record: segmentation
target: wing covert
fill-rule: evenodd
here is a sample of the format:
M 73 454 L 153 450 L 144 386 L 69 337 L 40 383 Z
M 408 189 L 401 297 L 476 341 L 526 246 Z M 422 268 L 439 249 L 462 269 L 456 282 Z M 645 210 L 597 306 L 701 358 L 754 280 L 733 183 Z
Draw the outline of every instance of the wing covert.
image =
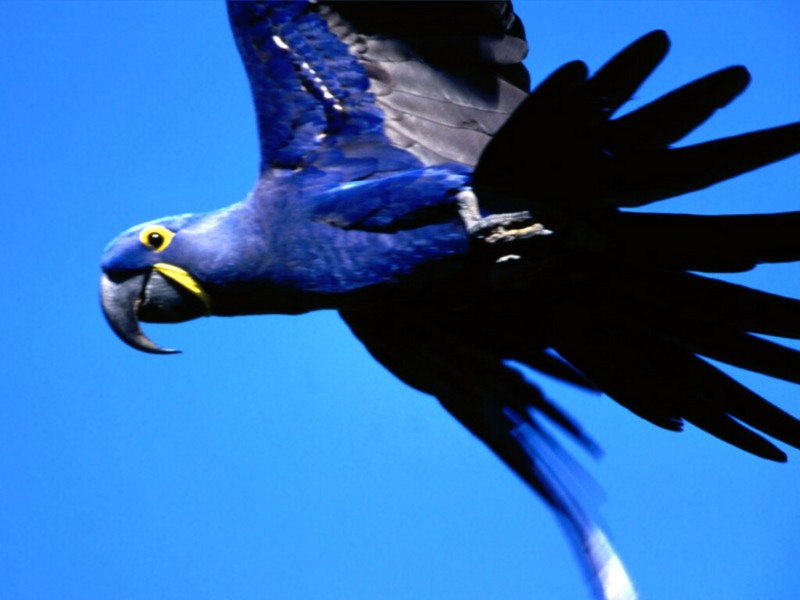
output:
M 395 2 L 323 2 L 320 11 L 332 29 L 365 67 L 376 103 L 384 115 L 384 130 L 391 143 L 412 153 L 426 165 L 454 162 L 474 166 L 486 144 L 528 93 L 531 81 L 522 62 L 528 50 L 524 29 L 510 2 L 464 2 L 454 1 L 415 3 Z
M 382 130 L 382 117 L 367 89 L 369 85 L 364 69 L 328 29 L 326 24 L 306 2 L 228 2 L 228 12 L 235 38 L 250 81 L 257 115 L 263 173 L 272 168 L 289 169 L 301 168 L 320 158 L 320 151 L 358 140 L 360 144 L 386 145 Z
M 448 162 L 474 165 L 484 146 L 526 95 L 529 83 L 526 69 L 519 63 L 528 51 L 522 27 L 509 2 L 436 2 L 424 4 L 396 2 L 227 2 L 233 33 L 251 84 L 258 122 L 263 174 L 272 169 L 296 170 L 315 165 L 324 170 L 345 170 L 342 179 L 364 179 L 379 173 Z

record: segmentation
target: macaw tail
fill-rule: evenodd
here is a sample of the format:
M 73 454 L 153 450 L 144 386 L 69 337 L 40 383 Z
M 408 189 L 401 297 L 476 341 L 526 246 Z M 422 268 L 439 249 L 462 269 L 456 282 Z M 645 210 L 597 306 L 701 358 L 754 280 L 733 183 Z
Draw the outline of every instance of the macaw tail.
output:
M 436 397 L 444 407 L 509 466 L 553 509 L 598 597 L 604 600 L 635 600 L 637 596 L 630 578 L 607 538 L 580 501 L 581 482 L 586 483 L 589 479 L 580 466 L 562 448 L 548 425 L 553 425 L 592 454 L 600 454 L 599 447 L 572 419 L 548 399 L 519 372 L 506 364 L 502 354 L 535 366 L 539 369 L 592 390 L 591 385 L 565 362 L 535 346 L 535 337 L 527 344 L 516 344 L 513 328 L 469 309 L 425 317 L 399 309 L 394 313 L 342 312 L 343 318 L 374 357 L 407 384 Z

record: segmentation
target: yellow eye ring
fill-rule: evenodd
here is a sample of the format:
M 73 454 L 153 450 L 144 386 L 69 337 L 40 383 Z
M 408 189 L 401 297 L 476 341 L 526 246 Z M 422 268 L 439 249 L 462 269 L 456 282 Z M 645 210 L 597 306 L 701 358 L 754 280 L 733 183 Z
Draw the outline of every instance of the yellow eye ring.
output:
M 147 248 L 156 252 L 160 252 L 166 249 L 169 245 L 174 237 L 174 233 L 162 225 L 151 225 L 142 229 L 139 236 L 140 242 Z

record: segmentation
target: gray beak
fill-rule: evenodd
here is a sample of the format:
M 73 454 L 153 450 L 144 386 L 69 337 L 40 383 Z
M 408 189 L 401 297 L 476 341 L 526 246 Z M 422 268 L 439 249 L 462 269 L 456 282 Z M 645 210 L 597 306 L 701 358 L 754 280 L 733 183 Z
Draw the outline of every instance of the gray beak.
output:
M 148 338 L 141 330 L 139 321 L 168 323 L 184 321 L 208 314 L 207 306 L 192 292 L 154 269 L 148 272 L 137 274 L 121 280 L 114 279 L 103 273 L 100 285 L 100 296 L 103 312 L 111 328 L 123 342 L 140 351 L 157 354 L 172 354 L 180 351 L 160 347 Z

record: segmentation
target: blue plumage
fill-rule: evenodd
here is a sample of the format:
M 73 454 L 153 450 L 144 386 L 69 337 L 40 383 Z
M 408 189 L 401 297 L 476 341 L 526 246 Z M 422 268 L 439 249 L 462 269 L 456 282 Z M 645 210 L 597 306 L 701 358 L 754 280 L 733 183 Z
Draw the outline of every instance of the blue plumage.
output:
M 800 383 L 800 354 L 751 334 L 800 338 L 800 303 L 696 274 L 746 270 L 761 262 L 800 261 L 797 231 L 800 213 L 703 217 L 624 210 L 706 187 L 800 151 L 800 125 L 790 125 L 676 149 L 671 147 L 742 91 L 750 78 L 742 66 L 718 71 L 618 119 L 614 115 L 667 53 L 669 42 L 663 31 L 643 36 L 590 77 L 583 63 L 566 64 L 531 93 L 522 60 L 527 50 L 523 28 L 508 2 L 377 3 L 319 2 L 229 2 L 230 23 L 252 87 L 261 147 L 260 174 L 252 193 L 242 201 L 214 212 L 162 219 L 130 228 L 105 248 L 100 300 L 111 327 L 129 345 L 148 352 L 166 352 L 143 335 L 138 321 L 176 322 L 205 315 L 235 315 L 336 309 L 376 359 L 407 383 L 431 395 L 510 466 L 553 509 L 576 548 L 601 598 L 633 599 L 636 592 L 607 539 L 575 497 L 569 483 L 570 461 L 544 423 L 550 423 L 592 453 L 597 446 L 576 423 L 508 364 L 515 361 L 574 384 L 603 392 L 659 427 L 680 431 L 685 420 L 736 446 L 772 461 L 787 457 L 767 436 L 800 448 L 800 423 L 704 361 L 705 357 Z
M 328 166 L 342 163 L 339 148 L 354 143 L 359 146 L 369 146 L 372 158 L 378 158 L 382 150 L 394 155 L 383 132 L 383 115 L 376 107 L 364 68 L 328 28 L 324 20 L 302 2 L 274 3 L 235 2 L 229 4 L 229 13 L 236 40 L 249 76 L 256 106 L 261 144 L 262 171 L 277 168 L 293 169 L 321 163 Z M 328 153 L 333 153 L 334 159 L 327 158 Z M 414 164 L 409 155 L 408 165 Z

